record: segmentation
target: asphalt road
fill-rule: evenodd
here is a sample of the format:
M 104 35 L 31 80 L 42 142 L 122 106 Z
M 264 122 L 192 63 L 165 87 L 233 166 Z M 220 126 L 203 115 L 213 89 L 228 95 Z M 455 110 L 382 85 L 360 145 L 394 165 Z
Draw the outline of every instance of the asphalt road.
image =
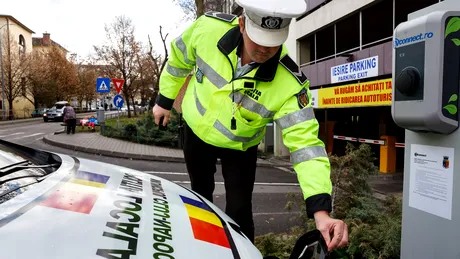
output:
M 253 210 L 256 229 L 256 235 L 265 234 L 269 232 L 280 233 L 288 230 L 288 228 L 297 224 L 292 219 L 300 208 L 294 209 L 290 212 L 284 208 L 289 200 L 286 194 L 293 193 L 301 194 L 295 174 L 275 168 L 270 168 L 258 167 L 256 175 L 256 183 L 254 188 L 253 201 Z M 164 178 L 189 186 L 189 179 L 184 163 L 175 163 L 155 162 L 107 157 L 70 150 L 52 146 L 47 144 L 42 141 L 43 136 L 63 129 L 59 122 L 50 122 L 46 123 L 40 121 L 24 124 L 4 125 L 0 125 L 0 138 L 4 140 L 31 147 L 58 153 L 76 156 L 89 159 L 123 166 L 157 175 Z M 220 165 L 217 165 L 217 172 L 215 176 L 216 184 L 214 203 L 223 210 L 225 210 L 225 190 Z

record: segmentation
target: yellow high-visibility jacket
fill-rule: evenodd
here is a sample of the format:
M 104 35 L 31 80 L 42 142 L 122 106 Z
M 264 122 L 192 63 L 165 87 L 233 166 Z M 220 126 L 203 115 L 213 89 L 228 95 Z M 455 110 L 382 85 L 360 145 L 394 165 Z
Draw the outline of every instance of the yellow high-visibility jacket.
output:
M 242 37 L 236 16 L 217 12 L 209 12 L 199 18 L 178 37 L 172 41 L 169 60 L 160 77 L 160 92 L 156 103 L 163 108 L 170 110 L 187 76 L 194 72 L 189 84 L 182 103 L 183 117 L 195 134 L 205 142 L 215 146 L 239 150 L 244 150 L 260 143 L 265 134 L 266 124 L 275 121 L 282 131 L 283 142 L 289 148 L 293 165 L 306 202 L 308 216 L 312 217 L 314 212 L 321 210 L 331 211 L 331 198 L 332 186 L 330 176 L 330 163 L 323 143 L 318 137 L 319 124 L 315 117 L 311 102 L 311 93 L 309 89 L 309 82 L 296 63 L 290 58 L 284 45 L 273 58 L 257 67 L 242 77 L 234 79 Z M 233 116 L 236 121 L 236 129 L 232 129 L 231 123 Z

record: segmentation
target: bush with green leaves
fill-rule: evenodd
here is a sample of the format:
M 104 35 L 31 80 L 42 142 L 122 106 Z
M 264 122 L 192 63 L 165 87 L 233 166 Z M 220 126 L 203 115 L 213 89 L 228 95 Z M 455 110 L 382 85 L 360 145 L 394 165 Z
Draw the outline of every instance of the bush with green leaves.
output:
M 375 259 L 388 259 L 399 258 L 400 245 L 402 205 L 400 197 L 388 196 L 386 200 L 382 201 L 375 198 L 369 182 L 370 177 L 378 173 L 378 169 L 374 164 L 375 159 L 369 145 L 361 144 L 356 148 L 349 142 L 344 156 L 330 155 L 331 167 L 331 178 L 333 186 L 332 200 L 333 206 L 331 216 L 343 220 L 347 223 L 349 232 L 349 245 L 345 248 L 333 250 L 332 258 Z M 304 233 L 316 228 L 314 220 L 307 218 L 305 205 L 301 194 L 288 194 L 290 199 L 285 209 L 300 211 L 293 219 L 301 223 L 283 234 L 269 234 L 257 237 L 255 243 L 264 256 L 275 256 L 288 259 L 297 238 Z

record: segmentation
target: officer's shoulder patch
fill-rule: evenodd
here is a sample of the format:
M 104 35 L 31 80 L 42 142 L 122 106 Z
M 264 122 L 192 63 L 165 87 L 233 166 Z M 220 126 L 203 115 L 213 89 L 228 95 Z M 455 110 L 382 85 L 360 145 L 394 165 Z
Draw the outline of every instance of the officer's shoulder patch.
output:
M 288 56 L 290 55 L 286 55 L 282 58 L 281 58 L 279 62 L 296 78 L 301 85 L 303 85 L 308 79 L 300 69 L 300 67 Z
M 237 16 L 232 14 L 223 13 L 214 11 L 210 11 L 205 13 L 205 16 L 212 17 L 223 21 L 230 22 L 228 23 L 233 22 L 234 19 L 238 17 Z
M 307 88 L 302 88 L 302 90 L 297 94 L 296 94 L 299 107 L 302 109 L 306 107 L 309 103 L 309 99 L 307 90 L 305 89 Z

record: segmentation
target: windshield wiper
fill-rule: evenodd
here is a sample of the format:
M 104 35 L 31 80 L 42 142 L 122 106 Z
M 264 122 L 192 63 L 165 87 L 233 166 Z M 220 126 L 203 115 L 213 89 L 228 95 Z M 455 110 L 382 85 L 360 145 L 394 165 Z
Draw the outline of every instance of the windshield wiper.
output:
M 40 169 L 54 167 L 59 166 L 59 164 L 51 164 L 39 165 L 35 165 L 31 162 L 27 160 L 16 163 L 0 168 L 0 177 L 3 177 L 15 172 L 20 171 L 26 169 Z
M 0 194 L 0 198 L 13 192 L 26 187 L 30 185 L 38 183 L 46 179 L 50 174 L 47 174 L 45 175 L 35 179 L 35 181 L 30 183 L 18 186 L 14 188 L 12 188 L 1 193 Z

